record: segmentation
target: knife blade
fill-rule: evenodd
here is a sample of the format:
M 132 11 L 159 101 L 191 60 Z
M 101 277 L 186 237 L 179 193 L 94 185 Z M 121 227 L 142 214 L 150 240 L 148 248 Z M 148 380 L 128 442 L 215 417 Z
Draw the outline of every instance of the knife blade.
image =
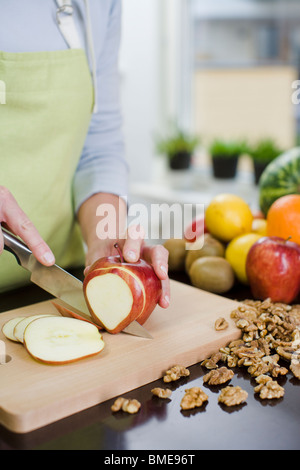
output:
M 4 249 L 12 253 L 15 257 L 19 265 L 31 273 L 30 281 L 37 285 L 55 297 L 63 301 L 70 309 L 74 308 L 92 320 L 91 316 L 84 298 L 82 281 L 66 271 L 58 265 L 45 266 L 36 259 L 30 249 L 19 239 L 7 230 L 2 227 L 2 231 L 4 239 Z M 137 321 L 133 321 L 126 327 L 122 331 L 129 334 L 146 338 L 153 339 L 150 333 L 141 325 Z

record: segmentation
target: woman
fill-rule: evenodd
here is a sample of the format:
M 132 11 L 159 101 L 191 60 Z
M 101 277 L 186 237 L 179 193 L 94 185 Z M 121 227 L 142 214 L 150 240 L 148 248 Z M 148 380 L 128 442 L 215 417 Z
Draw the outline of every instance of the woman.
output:
M 42 0 L 0 0 L 1 23 L 0 38 L 0 80 L 5 83 L 6 97 L 5 104 L 0 104 L 0 154 L 1 162 L 0 195 L 0 222 L 23 239 L 41 263 L 51 265 L 55 262 L 63 267 L 90 266 L 97 258 L 114 253 L 115 236 L 100 240 L 97 231 L 99 219 L 96 213 L 100 205 L 107 204 L 114 208 L 116 217 L 123 227 L 126 220 L 127 166 L 124 157 L 118 89 L 118 55 L 120 36 L 121 0 Z M 167 272 L 167 251 L 161 246 L 145 246 L 142 238 L 136 239 L 129 235 L 120 241 L 126 261 L 135 261 L 141 256 L 151 262 L 163 285 L 160 306 L 166 308 L 169 303 L 169 282 Z M 3 252 L 0 258 L 0 287 L 2 291 L 21 285 L 28 281 L 28 274 L 20 269 L 11 255 Z M 3 251 L 3 240 L 0 232 L 0 252 Z M 87 247 L 84 252 L 82 239 Z

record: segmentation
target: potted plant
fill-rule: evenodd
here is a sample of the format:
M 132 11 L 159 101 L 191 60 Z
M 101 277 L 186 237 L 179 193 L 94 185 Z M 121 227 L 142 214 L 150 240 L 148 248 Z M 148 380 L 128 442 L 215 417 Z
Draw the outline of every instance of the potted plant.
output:
M 245 150 L 246 146 L 244 141 L 236 141 L 228 140 L 216 139 L 210 144 L 209 151 L 212 159 L 213 175 L 217 178 L 234 178 L 236 174 L 237 166 L 239 157 Z
M 282 153 L 282 151 L 275 143 L 273 139 L 262 139 L 255 145 L 254 145 L 248 149 L 248 154 L 253 162 L 254 172 L 255 184 L 258 184 L 261 175 L 264 170 L 268 164 Z
M 199 143 L 199 138 L 196 136 L 190 135 L 179 129 L 175 129 L 168 137 L 159 139 L 157 143 L 157 149 L 158 153 L 163 154 L 167 156 L 170 168 L 174 170 L 184 170 L 190 167 L 192 155 Z

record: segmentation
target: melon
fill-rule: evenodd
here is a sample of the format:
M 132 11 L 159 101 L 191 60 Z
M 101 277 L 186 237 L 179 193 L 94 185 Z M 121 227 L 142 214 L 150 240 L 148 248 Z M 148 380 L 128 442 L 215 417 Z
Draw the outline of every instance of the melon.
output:
M 270 207 L 274 201 L 283 196 L 290 194 L 300 194 L 300 147 L 296 147 L 289 150 L 280 155 L 268 165 L 262 174 L 259 181 L 259 202 L 260 208 L 264 215 L 266 216 Z

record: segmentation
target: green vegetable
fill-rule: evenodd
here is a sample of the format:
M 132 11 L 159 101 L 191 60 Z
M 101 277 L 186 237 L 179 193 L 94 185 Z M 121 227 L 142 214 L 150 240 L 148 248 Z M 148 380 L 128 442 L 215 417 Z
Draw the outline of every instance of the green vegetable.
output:
M 288 194 L 300 194 L 300 147 L 296 147 L 289 150 L 280 155 L 270 163 L 268 165 L 262 174 L 259 183 L 259 204 L 262 212 L 266 216 L 271 205 L 277 199 Z

